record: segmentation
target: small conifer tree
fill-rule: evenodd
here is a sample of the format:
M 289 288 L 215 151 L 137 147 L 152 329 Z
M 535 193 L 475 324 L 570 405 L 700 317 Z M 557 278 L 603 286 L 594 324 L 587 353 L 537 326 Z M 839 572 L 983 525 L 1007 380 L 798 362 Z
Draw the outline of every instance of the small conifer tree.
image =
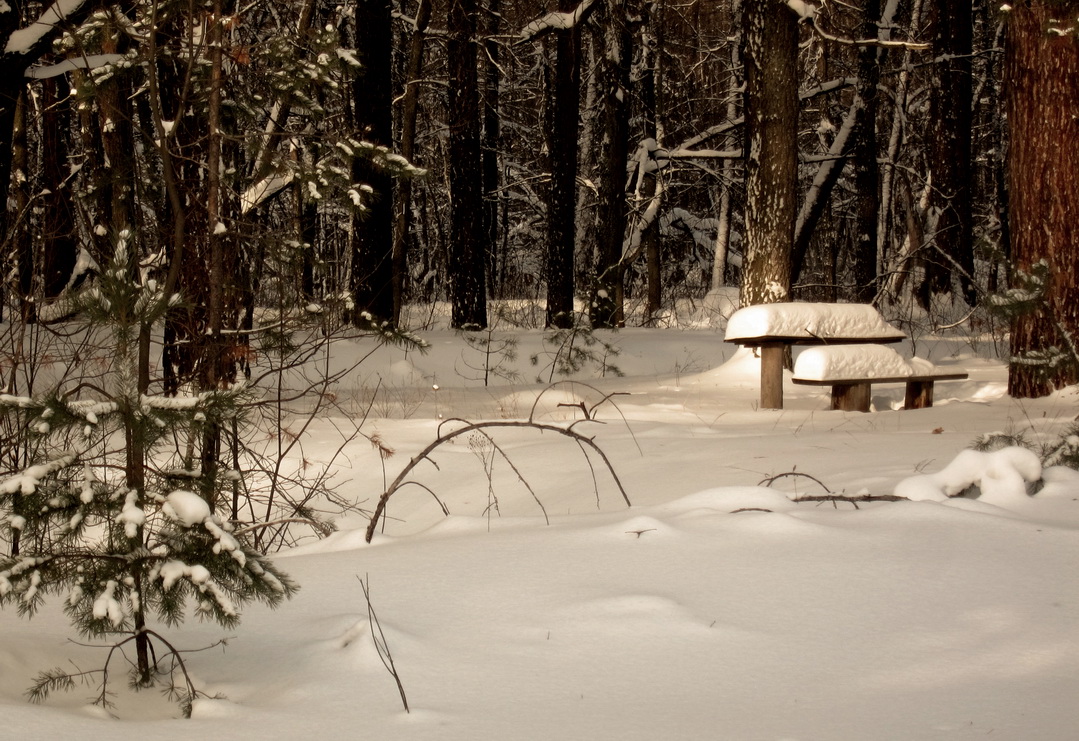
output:
M 1068 377 L 1073 376 L 1079 366 L 1079 341 L 1068 329 L 1060 318 L 1052 315 L 1048 297 L 1051 281 L 1050 265 L 1043 259 L 1032 265 L 1029 271 L 1013 269 L 1010 288 L 988 296 L 987 305 L 989 311 L 1013 322 L 1019 317 L 1029 315 L 1040 315 L 1055 332 L 1055 337 L 1046 337 L 1045 344 L 1042 348 L 1014 355 L 1010 360 L 1012 366 L 1020 365 L 1033 367 L 1047 377 L 1061 376 Z M 1060 344 L 1051 344 L 1055 340 Z
M 75 628 L 85 637 L 107 637 L 117 645 L 134 643 L 133 685 L 147 686 L 168 672 L 160 657 L 171 656 L 170 667 L 182 660 L 161 635 L 148 627 L 152 617 L 173 628 L 183 620 L 187 606 L 193 603 L 195 615 L 230 628 L 238 622 L 241 605 L 256 600 L 274 607 L 294 593 L 296 586 L 269 561 L 247 545 L 215 511 L 223 485 L 198 483 L 199 472 L 181 460 L 179 467 L 193 480 L 192 492 L 174 487 L 176 462 L 168 453 L 167 443 L 199 434 L 203 424 L 242 421 L 242 389 L 215 390 L 188 397 L 163 397 L 146 394 L 139 365 L 149 360 L 139 349 L 151 329 L 177 297 L 167 297 L 153 279 L 140 279 L 126 249 L 127 233 L 120 237 L 113 262 L 77 300 L 84 332 L 101 333 L 111 340 L 109 365 L 95 381 L 68 387 L 63 379 L 43 397 L 0 396 L 0 413 L 16 416 L 23 436 L 32 439 L 40 460 L 0 481 L 0 529 L 11 553 L 0 555 L 0 605 L 14 604 L 22 614 L 33 615 L 48 594 L 58 595 Z M 41 699 L 54 689 L 70 687 L 77 673 L 55 670 L 41 674 L 29 693 L 32 699 Z M 188 710 L 196 692 L 189 682 L 181 695 Z M 107 702 L 103 679 L 99 701 Z

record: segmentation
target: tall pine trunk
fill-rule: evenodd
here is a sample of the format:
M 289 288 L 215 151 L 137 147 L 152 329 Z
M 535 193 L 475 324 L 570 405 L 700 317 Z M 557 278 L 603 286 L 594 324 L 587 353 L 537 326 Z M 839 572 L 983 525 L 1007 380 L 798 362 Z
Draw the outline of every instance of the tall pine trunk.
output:
M 553 76 L 552 104 L 548 108 L 547 122 L 550 171 L 547 223 L 546 274 L 547 293 L 546 310 L 546 324 L 550 327 L 568 327 L 573 325 L 574 295 L 574 255 L 576 231 L 577 171 L 580 73 L 580 31 L 575 23 L 571 28 L 555 30 L 555 56 Z M 576 6 L 575 0 L 559 0 L 559 11 L 572 12 Z
M 1075 116 L 1079 105 L 1079 45 L 1074 32 L 1062 33 L 1079 15 L 1079 1 L 1053 2 L 1046 0 L 1022 0 L 1015 3 L 1006 20 L 1005 97 L 1010 136 L 1008 163 L 1009 225 L 1012 258 L 1016 267 L 1024 271 L 1040 260 L 1047 261 L 1049 280 L 1045 306 L 1040 311 L 1019 316 L 1012 324 L 1012 355 L 1016 356 L 1053 347 L 1074 349 L 1079 335 L 1079 177 L 1079 128 Z M 1079 380 L 1074 361 L 1049 368 L 1013 361 L 1009 368 L 1009 394 L 1016 397 L 1039 397 Z
M 482 328 L 487 326 L 486 281 L 482 212 L 483 198 L 480 164 L 481 154 L 477 59 L 477 0 L 450 0 L 447 51 L 450 78 L 448 122 L 449 183 L 451 207 L 450 224 L 449 265 L 451 292 L 451 323 L 454 328 Z
M 861 104 L 856 116 L 852 145 L 855 192 L 851 266 L 852 285 L 849 296 L 854 301 L 868 304 L 878 293 L 878 257 L 877 244 L 879 193 L 879 172 L 877 160 L 877 90 L 880 79 L 880 60 L 884 51 L 874 46 L 864 46 L 858 50 L 858 81 L 856 94 Z M 862 38 L 876 39 L 878 35 L 878 23 L 880 19 L 880 0 L 865 0 Z
M 623 306 L 623 271 L 621 260 L 627 220 L 626 186 L 629 128 L 630 63 L 632 58 L 632 31 L 629 20 L 636 15 L 636 11 L 627 0 L 612 0 L 606 5 L 598 38 L 602 43 L 597 55 L 596 84 L 597 119 L 593 131 L 593 149 L 597 171 L 595 212 L 593 216 L 595 279 L 589 311 L 593 328 L 619 326 L 624 323 Z
M 419 0 L 412 35 L 410 41 L 405 76 L 405 89 L 402 97 L 401 112 L 401 133 L 400 154 L 410 162 L 415 160 L 416 129 L 419 85 L 422 73 L 426 33 L 431 13 L 431 0 Z M 406 177 L 397 183 L 398 203 L 397 221 L 394 234 L 393 257 L 394 288 L 394 324 L 399 323 L 404 301 L 404 284 L 407 271 L 406 264 L 407 249 L 412 222 L 412 180 Z
M 798 86 L 797 69 L 798 34 L 795 13 L 781 0 L 745 0 L 743 7 L 744 60 L 746 76 L 745 108 L 746 132 L 746 182 L 747 186 L 745 254 L 741 300 L 743 306 L 784 301 L 789 298 L 791 283 L 791 256 L 796 215 Z
M 351 285 L 356 314 L 353 320 L 391 321 L 397 315 L 394 304 L 393 218 L 393 179 L 384 168 L 358 157 L 353 166 L 353 178 L 358 182 L 369 185 L 374 191 L 366 212 L 354 214 L 352 228 L 352 252 Z M 353 81 L 352 105 L 357 137 L 387 148 L 392 145 L 391 7 L 389 0 L 357 0 L 356 11 L 357 51 L 361 66 Z
M 919 301 L 927 308 L 932 294 L 951 293 L 955 276 L 964 298 L 973 305 L 975 298 L 972 278 L 974 269 L 971 194 L 972 162 L 972 75 L 971 57 L 973 32 L 972 4 L 961 0 L 938 0 L 931 5 L 935 30 L 934 55 L 940 59 L 931 72 L 932 88 L 930 107 L 931 134 L 929 138 L 929 156 L 933 187 L 930 196 L 930 210 L 936 217 L 936 229 L 925 257 L 925 278 L 918 292 Z

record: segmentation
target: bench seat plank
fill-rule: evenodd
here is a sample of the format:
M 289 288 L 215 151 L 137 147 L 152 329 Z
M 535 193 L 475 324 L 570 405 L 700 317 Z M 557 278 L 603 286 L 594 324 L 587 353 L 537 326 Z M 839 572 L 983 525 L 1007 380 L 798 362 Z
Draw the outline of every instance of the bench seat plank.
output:
M 906 383 L 904 409 L 920 409 L 932 407 L 934 382 L 940 380 L 963 380 L 969 377 L 967 373 L 938 373 L 916 376 L 850 379 L 827 379 L 823 380 L 796 378 L 791 379 L 796 385 L 831 386 L 831 409 L 835 410 L 869 412 L 872 383 Z

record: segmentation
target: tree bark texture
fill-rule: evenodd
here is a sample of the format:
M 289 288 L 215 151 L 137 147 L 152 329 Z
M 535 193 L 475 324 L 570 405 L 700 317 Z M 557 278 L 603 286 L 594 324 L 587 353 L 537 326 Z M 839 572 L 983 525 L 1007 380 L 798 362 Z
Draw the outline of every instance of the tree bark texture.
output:
M 65 78 L 53 78 L 43 81 L 41 88 L 42 128 L 41 154 L 44 186 L 41 242 L 34 261 L 33 272 L 39 284 L 30 287 L 29 295 L 50 298 L 58 296 L 71 276 L 77 259 L 78 247 L 75 231 L 74 205 L 69 176 L 72 168 L 68 158 L 68 141 L 71 123 L 70 89 Z
M 501 202 L 499 191 L 500 182 L 499 157 L 501 134 L 500 105 L 500 90 L 502 75 L 499 62 L 502 43 L 497 39 L 501 26 L 501 0 L 487 0 L 484 50 L 483 121 L 482 134 L 483 220 L 483 250 L 492 293 L 502 288 L 498 277 L 503 273 L 498 268 L 499 207 Z
M 745 0 L 743 7 L 744 60 L 746 75 L 745 109 L 746 131 L 746 231 L 741 306 L 786 301 L 790 294 L 791 254 L 797 207 L 797 120 L 799 107 L 797 67 L 798 35 L 795 14 L 781 0 Z
M 483 328 L 487 326 L 486 283 L 482 209 L 481 151 L 477 61 L 477 11 L 476 0 L 450 0 L 448 25 L 449 99 L 448 124 L 449 185 L 451 206 L 449 250 L 449 266 L 451 293 L 451 323 L 454 328 Z
M 928 307 L 931 294 L 951 293 L 954 275 L 964 297 L 972 306 L 975 300 L 972 278 L 974 269 L 971 192 L 972 164 L 972 73 L 971 58 L 973 31 L 972 4 L 963 0 L 939 0 L 931 4 L 932 23 L 935 27 L 934 55 L 940 59 L 932 69 L 931 84 L 929 155 L 932 183 L 930 210 L 936 214 L 936 230 L 924 259 L 926 276 L 917 296 L 924 307 Z
M 551 177 L 548 195 L 546 274 L 547 293 L 546 310 L 546 326 L 567 328 L 573 324 L 574 298 L 574 255 L 576 231 L 577 170 L 580 74 L 580 29 L 575 26 L 554 31 L 555 55 L 553 80 L 552 105 L 548 107 L 549 157 Z M 559 11 L 570 12 L 576 7 L 576 0 L 559 0 Z
M 630 17 L 634 10 L 626 0 L 610 0 L 603 9 L 601 31 L 602 46 L 596 60 L 596 118 L 593 149 L 596 163 L 596 206 L 593 218 L 595 243 L 593 247 L 595 280 L 589 312 L 593 328 L 619 326 L 624 323 L 622 290 L 623 274 L 621 260 L 627 222 L 626 179 L 629 136 L 629 112 L 630 64 L 633 56 Z
M 1012 324 L 1012 356 L 1055 346 L 1061 348 L 1079 339 L 1079 180 L 1079 118 L 1079 43 L 1074 30 L 1061 34 L 1079 15 L 1079 2 L 1050 2 L 1046 0 L 1023 0 L 1015 3 L 1006 20 L 1005 74 L 1005 98 L 1010 134 L 1008 165 L 1009 227 L 1013 263 L 1020 271 L 1044 259 L 1049 265 L 1049 281 L 1044 309 L 1018 317 Z M 1079 380 L 1075 362 L 1047 369 L 1012 360 L 1009 370 L 1009 394 L 1016 397 L 1039 397 Z
M 393 204 L 393 178 L 381 167 L 364 158 L 359 158 L 353 164 L 353 178 L 357 182 L 369 185 L 374 192 L 365 212 L 354 212 L 352 230 L 352 290 L 357 320 L 392 321 L 394 317 Z M 374 144 L 387 147 L 392 146 L 392 41 L 391 8 L 389 0 L 358 0 L 356 10 L 357 55 L 362 65 L 353 79 L 353 113 L 357 136 Z
M 405 89 L 402 97 L 401 112 L 401 133 L 400 154 L 410 162 L 414 161 L 415 149 L 419 80 L 422 74 L 426 33 L 431 14 L 431 0 L 420 0 L 416 11 L 415 24 L 409 45 L 408 58 L 405 73 Z M 398 209 L 393 248 L 394 298 L 394 323 L 398 324 L 404 301 L 404 284 L 407 273 L 406 259 L 409 236 L 412 224 L 412 181 L 406 178 L 397 183 Z
M 851 244 L 851 286 L 848 292 L 849 300 L 868 304 L 876 297 L 878 285 L 878 262 L 877 245 L 879 197 L 879 171 L 877 161 L 877 90 L 880 79 L 880 62 L 884 52 L 875 46 L 865 46 L 858 50 L 858 79 L 856 94 L 860 104 L 856 117 L 851 149 L 855 192 L 855 202 Z M 862 38 L 877 39 L 880 16 L 880 0 L 865 0 Z

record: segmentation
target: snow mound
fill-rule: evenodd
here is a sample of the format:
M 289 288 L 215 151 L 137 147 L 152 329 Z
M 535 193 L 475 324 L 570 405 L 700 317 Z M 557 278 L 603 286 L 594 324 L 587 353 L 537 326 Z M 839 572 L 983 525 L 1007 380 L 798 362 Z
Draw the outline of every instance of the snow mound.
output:
M 1041 480 L 1044 486 L 1038 493 L 1039 498 L 1054 497 L 1079 497 L 1079 471 L 1063 466 L 1050 466 L 1043 470 Z
M 1042 479 L 1042 468 L 1040 460 L 1032 451 L 1019 447 L 1011 447 L 991 452 L 968 450 L 960 452 L 951 463 L 937 473 L 914 476 L 900 481 L 894 489 L 895 495 L 913 500 L 943 501 L 956 496 L 973 487 L 978 488 L 978 500 L 1006 508 L 1027 501 L 1029 497 L 1027 484 Z
M 738 510 L 756 510 L 781 511 L 794 509 L 796 505 L 784 492 L 761 486 L 727 486 L 700 491 L 659 506 L 657 510 L 668 514 L 732 513 Z
M 774 336 L 804 337 L 883 338 L 903 338 L 906 334 L 885 321 L 873 306 L 862 304 L 839 304 L 791 302 L 744 307 L 731 316 L 727 326 L 726 337 L 727 341 Z

